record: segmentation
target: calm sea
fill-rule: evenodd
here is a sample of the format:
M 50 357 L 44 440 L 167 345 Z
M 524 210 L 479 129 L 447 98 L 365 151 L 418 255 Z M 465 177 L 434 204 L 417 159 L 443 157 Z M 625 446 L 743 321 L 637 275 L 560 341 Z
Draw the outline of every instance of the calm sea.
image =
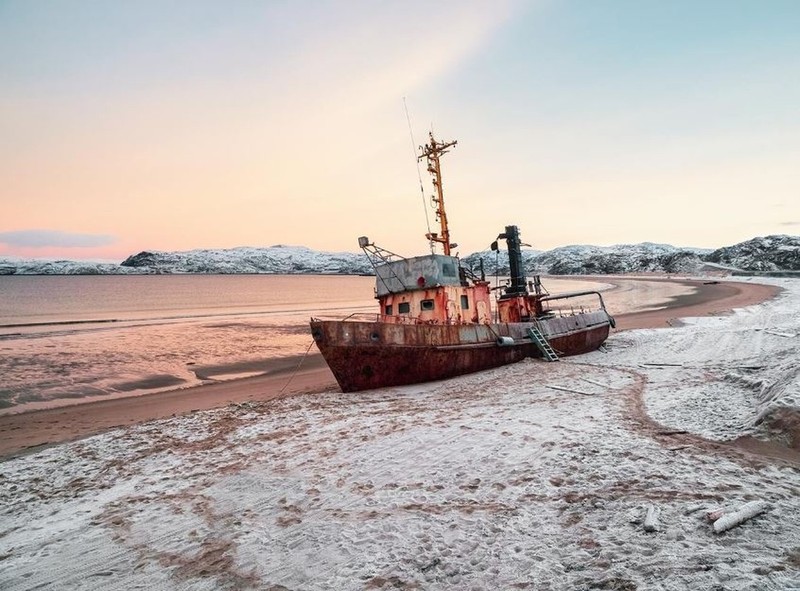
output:
M 219 380 L 263 374 L 281 365 L 292 368 L 313 343 L 307 326 L 310 316 L 342 318 L 352 314 L 377 313 L 373 278 L 357 276 L 265 275 L 153 275 L 149 276 L 0 276 L 0 413 L 52 406 L 76 401 L 161 391 Z M 607 287 L 599 284 L 549 278 L 546 283 L 552 292 Z
M 212 275 L 159 275 L 147 276 L 0 276 L 0 408 L 14 411 L 51 405 L 55 402 L 88 397 L 106 397 L 164 390 L 216 380 L 261 374 L 275 366 L 274 360 L 302 355 L 312 342 L 307 323 L 311 315 L 341 317 L 360 312 L 376 312 L 372 277 L 348 276 Z

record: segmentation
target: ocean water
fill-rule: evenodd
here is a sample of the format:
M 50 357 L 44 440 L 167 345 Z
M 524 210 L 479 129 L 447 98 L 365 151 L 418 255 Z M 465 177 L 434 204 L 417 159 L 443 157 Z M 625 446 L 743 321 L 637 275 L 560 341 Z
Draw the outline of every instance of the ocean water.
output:
M 374 313 L 376 308 L 373 297 L 374 278 L 354 276 L 206 275 L 156 275 L 152 276 L 5 276 L 0 279 L 0 408 L 13 411 L 32 409 L 89 397 L 110 397 L 171 389 L 217 380 L 260 374 L 275 366 L 274 360 L 302 355 L 312 342 L 306 323 L 312 315 L 342 317 L 355 313 Z
M 296 364 L 307 351 L 316 352 L 307 324 L 311 316 L 340 318 L 377 313 L 373 277 L 294 275 L 156 275 L 144 276 L 0 276 L 0 414 L 53 406 L 84 400 L 135 395 L 260 374 Z M 611 288 L 608 284 L 548 278 L 545 285 L 553 292 Z M 624 289 L 616 291 L 625 298 L 615 303 L 614 290 L 607 292 L 606 302 L 613 314 L 633 309 L 643 304 Z

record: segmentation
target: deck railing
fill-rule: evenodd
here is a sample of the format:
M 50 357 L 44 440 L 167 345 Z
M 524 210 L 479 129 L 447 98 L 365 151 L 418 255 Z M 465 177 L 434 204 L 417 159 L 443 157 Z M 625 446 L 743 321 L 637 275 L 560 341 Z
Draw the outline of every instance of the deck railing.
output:
M 378 313 L 355 312 L 343 318 L 337 317 L 312 317 L 312 321 L 327 320 L 345 321 L 380 322 L 407 325 L 421 325 L 425 324 L 448 325 L 467 325 L 475 323 L 452 320 L 423 320 L 416 317 L 401 315 L 385 315 Z M 593 306 L 586 304 L 551 307 L 544 308 L 545 314 L 566 317 L 606 310 L 602 295 L 597 291 L 583 291 L 554 295 L 549 295 L 541 298 L 542 303 L 579 298 L 583 296 L 597 296 L 600 304 Z

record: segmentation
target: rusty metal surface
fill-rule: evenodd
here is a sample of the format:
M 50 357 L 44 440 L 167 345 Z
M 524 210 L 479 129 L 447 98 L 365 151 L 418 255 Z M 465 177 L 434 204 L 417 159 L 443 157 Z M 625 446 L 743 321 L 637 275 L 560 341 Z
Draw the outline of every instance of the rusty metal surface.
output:
M 344 392 L 439 380 L 517 362 L 526 357 L 540 357 L 541 353 L 525 336 L 526 328 L 535 325 L 547 335 L 552 347 L 562 356 L 580 354 L 596 349 L 607 339 L 610 327 L 607 314 L 581 315 L 574 317 L 549 319 L 532 323 L 481 325 L 407 325 L 376 322 L 360 322 L 315 320 L 311 322 L 312 336 Z M 507 336 L 513 338 L 517 344 L 503 347 L 496 346 L 497 336 Z
M 485 284 L 474 286 L 448 285 L 410 290 L 395 294 L 390 294 L 378 297 L 383 322 L 400 323 L 439 323 L 443 324 L 484 323 L 491 322 L 489 292 Z M 433 308 L 426 310 L 420 308 L 423 300 L 433 301 Z M 401 314 L 398 309 L 401 303 L 409 304 L 409 312 Z M 461 296 L 467 296 L 468 308 L 462 308 Z M 392 314 L 386 314 L 387 306 L 392 308 Z

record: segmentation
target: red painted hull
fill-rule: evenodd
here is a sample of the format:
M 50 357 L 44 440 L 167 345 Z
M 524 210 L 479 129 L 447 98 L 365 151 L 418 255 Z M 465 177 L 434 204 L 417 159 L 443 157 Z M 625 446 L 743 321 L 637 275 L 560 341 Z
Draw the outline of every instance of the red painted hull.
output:
M 597 349 L 608 337 L 611 319 L 604 311 L 532 322 L 485 325 L 455 325 L 393 324 L 372 322 L 311 320 L 311 329 L 316 343 L 343 391 L 348 392 L 439 380 L 514 363 L 528 357 L 542 357 L 541 351 L 528 339 L 526 331 L 531 327 L 539 328 L 559 356 L 577 355 Z M 498 337 L 510 337 L 514 344 L 498 345 Z

